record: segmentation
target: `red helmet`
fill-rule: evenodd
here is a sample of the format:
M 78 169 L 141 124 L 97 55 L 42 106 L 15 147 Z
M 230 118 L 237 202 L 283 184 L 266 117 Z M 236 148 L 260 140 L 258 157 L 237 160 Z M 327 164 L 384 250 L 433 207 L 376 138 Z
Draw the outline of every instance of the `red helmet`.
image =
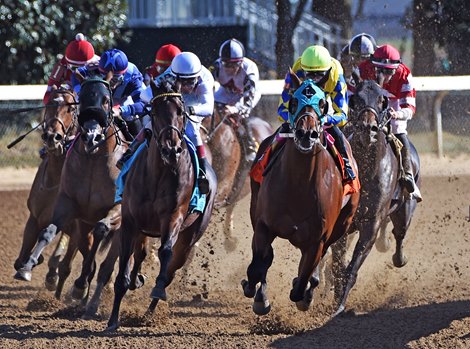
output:
M 82 66 L 90 62 L 93 58 L 95 54 L 94 48 L 91 43 L 87 41 L 82 33 L 78 33 L 75 38 L 75 40 L 69 43 L 66 48 L 65 54 L 65 58 L 67 63 L 78 66 Z
M 400 54 L 397 49 L 390 45 L 384 45 L 377 47 L 372 56 L 372 62 L 374 66 L 391 69 L 397 69 L 400 63 L 401 63 Z
M 172 61 L 175 56 L 181 53 L 181 50 L 176 46 L 171 44 L 167 44 L 160 47 L 156 54 L 155 61 L 158 65 L 168 67 L 170 66 Z

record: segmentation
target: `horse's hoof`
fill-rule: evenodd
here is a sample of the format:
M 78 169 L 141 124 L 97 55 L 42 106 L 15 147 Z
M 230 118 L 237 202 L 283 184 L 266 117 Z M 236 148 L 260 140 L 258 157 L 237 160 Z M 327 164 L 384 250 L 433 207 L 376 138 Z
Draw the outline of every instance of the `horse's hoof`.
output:
M 37 266 L 43 263 L 44 261 L 44 257 L 41 253 L 38 258 L 37 263 L 34 265 Z
M 249 298 L 253 298 L 255 296 L 256 292 L 256 288 L 251 288 L 249 287 L 249 283 L 247 280 L 243 279 L 241 282 L 241 285 L 244 292 L 245 297 Z
M 32 272 L 27 270 L 19 269 L 14 276 L 15 279 L 17 280 L 26 281 L 30 282 L 32 278 Z
M 345 310 L 345 306 L 344 305 L 340 305 L 336 311 L 332 316 L 332 318 L 337 317 L 337 316 L 342 314 L 342 312 L 343 314 Z
M 401 259 L 397 254 L 394 254 L 392 257 L 393 263 L 395 267 L 399 268 L 403 267 L 407 264 L 408 260 L 404 255 Z
M 87 287 L 83 289 L 79 288 L 75 285 L 74 285 L 72 289 L 71 295 L 73 299 L 78 300 L 82 300 L 86 298 L 88 287 Z
M 128 288 L 131 290 L 137 289 L 143 287 L 145 283 L 145 281 L 148 277 L 146 275 L 142 274 L 138 274 L 135 281 L 134 288 Z
M 166 292 L 165 289 L 161 288 L 154 287 L 151 292 L 150 297 L 154 299 L 157 299 L 165 301 L 167 300 Z
M 58 283 L 58 275 L 53 275 L 55 276 L 46 276 L 45 282 L 45 286 L 48 291 L 56 291 Z
M 108 322 L 108 325 L 106 329 L 105 328 L 104 332 L 114 332 L 118 329 L 119 325 L 118 323 L 113 324 L 109 324 Z
M 254 313 L 261 316 L 266 315 L 270 312 L 271 308 L 271 306 L 268 300 L 267 300 L 263 302 L 254 302 L 252 308 Z
M 309 310 L 311 304 L 312 303 L 305 300 L 301 300 L 301 301 L 296 302 L 296 306 L 298 310 L 303 311 L 305 311 L 304 312 Z

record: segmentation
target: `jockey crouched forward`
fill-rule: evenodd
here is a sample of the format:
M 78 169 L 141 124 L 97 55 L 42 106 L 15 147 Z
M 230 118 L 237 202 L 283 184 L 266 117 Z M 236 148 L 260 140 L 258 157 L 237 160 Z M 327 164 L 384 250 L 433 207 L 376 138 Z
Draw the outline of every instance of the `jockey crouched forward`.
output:
M 185 131 L 186 134 L 196 147 L 200 168 L 200 172 L 198 176 L 198 186 L 201 194 L 207 194 L 209 191 L 209 184 L 205 174 L 207 161 L 205 157 L 205 148 L 199 131 L 202 118 L 207 117 L 212 115 L 214 107 L 214 97 L 213 92 L 214 80 L 209 70 L 202 65 L 198 57 L 193 52 L 183 52 L 174 58 L 169 68 L 154 80 L 157 86 L 164 81 L 174 85 L 178 82 L 181 86 L 180 90 L 182 95 L 186 110 L 189 116 Z M 144 129 L 136 138 L 117 165 L 122 166 L 132 155 L 152 131 L 151 125 L 147 124 Z M 147 86 L 142 93 L 142 101 L 148 103 L 153 97 L 151 86 Z
M 238 116 L 243 128 L 237 128 L 237 136 L 245 152 L 245 158 L 249 163 L 255 159 L 257 148 L 248 119 L 252 110 L 257 104 L 261 98 L 261 94 L 257 87 L 259 79 L 259 72 L 256 63 L 245 57 L 245 50 L 243 44 L 239 41 L 235 39 L 231 39 L 224 42 L 221 46 L 219 52 L 219 57 L 209 69 L 215 80 L 220 84 L 214 93 L 215 104 L 222 118 L 230 115 L 234 115 Z
M 143 104 L 141 101 L 141 94 L 144 88 L 142 75 L 138 68 L 132 63 L 128 61 L 126 54 L 122 51 L 117 49 L 111 49 L 103 53 L 98 64 L 90 64 L 84 67 L 77 69 L 76 74 L 80 74 L 82 77 L 101 76 L 104 78 L 108 72 L 113 71 L 113 77 L 110 82 L 113 98 L 113 116 L 118 118 L 124 120 L 130 133 L 127 137 L 134 138 L 142 128 L 137 116 L 143 113 Z M 74 73 L 72 79 L 74 90 L 78 95 L 80 88 L 80 82 Z
M 294 64 L 293 70 L 301 80 L 310 79 L 325 92 L 325 95 L 331 97 L 332 105 L 334 111 L 333 115 L 325 115 L 322 119 L 322 125 L 328 127 L 328 133 L 334 137 L 335 145 L 341 156 L 344 162 L 345 170 L 345 176 L 344 180 L 347 182 L 354 180 L 356 177 L 349 160 L 342 133 L 339 127 L 344 125 L 347 120 L 348 105 L 347 100 L 347 89 L 346 82 L 343 75 L 343 70 L 339 61 L 331 57 L 328 50 L 324 46 L 315 45 L 307 48 Z M 285 84 L 278 109 L 278 113 L 284 122 L 280 132 L 290 132 L 290 126 L 288 123 L 288 105 L 291 98 L 290 84 L 291 86 L 290 74 L 286 74 Z

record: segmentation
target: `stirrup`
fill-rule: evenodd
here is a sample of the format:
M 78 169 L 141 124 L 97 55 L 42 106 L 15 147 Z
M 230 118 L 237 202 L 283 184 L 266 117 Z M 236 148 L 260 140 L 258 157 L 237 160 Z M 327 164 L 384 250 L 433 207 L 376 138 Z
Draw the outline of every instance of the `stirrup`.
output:
M 400 178 L 400 182 L 408 193 L 412 194 L 414 192 L 415 188 L 414 178 L 410 174 L 406 174 Z
M 209 192 L 209 182 L 205 175 L 201 173 L 199 177 L 197 178 L 199 190 L 200 194 L 208 194 Z
M 126 151 L 122 156 L 116 163 L 116 167 L 120 170 L 121 170 L 125 163 L 129 160 L 132 155 L 132 152 L 128 150 L 126 150 Z

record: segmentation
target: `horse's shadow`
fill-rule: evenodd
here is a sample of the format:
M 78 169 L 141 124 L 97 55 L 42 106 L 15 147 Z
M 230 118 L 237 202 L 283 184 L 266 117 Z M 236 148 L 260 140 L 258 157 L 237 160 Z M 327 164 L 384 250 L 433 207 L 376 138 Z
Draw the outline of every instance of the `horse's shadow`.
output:
M 270 346 L 274 348 L 288 348 L 301 347 L 307 343 L 309 348 L 326 348 L 330 349 L 341 348 L 406 348 L 408 343 L 421 338 L 425 338 L 444 329 L 449 327 L 452 321 L 470 317 L 470 300 L 422 305 L 400 309 L 380 310 L 357 316 L 350 316 L 346 314 L 333 318 L 322 327 L 309 331 L 274 341 Z M 458 338 L 463 342 L 469 339 L 470 332 Z

